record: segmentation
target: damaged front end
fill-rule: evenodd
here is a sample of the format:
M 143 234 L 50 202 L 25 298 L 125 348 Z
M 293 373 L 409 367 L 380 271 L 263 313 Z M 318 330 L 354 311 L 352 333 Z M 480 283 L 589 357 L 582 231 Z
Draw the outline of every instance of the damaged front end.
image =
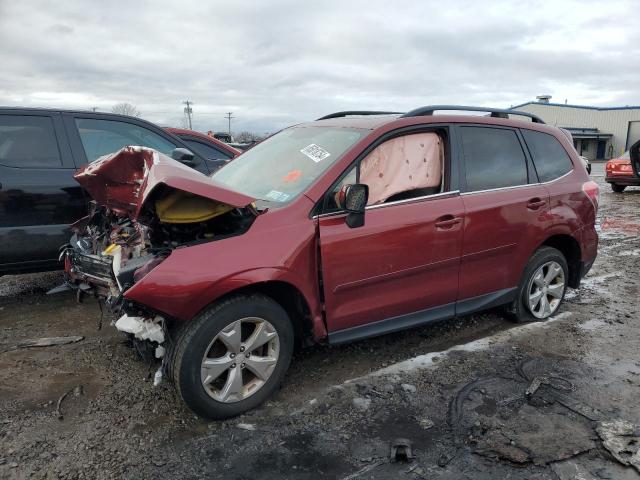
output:
M 209 178 L 153 150 L 141 147 L 126 147 L 116 153 L 105 156 L 76 173 L 75 178 L 93 198 L 89 215 L 71 226 L 74 233 L 70 241 L 61 251 L 67 287 L 77 289 L 79 297 L 90 293 L 102 299 L 112 312 L 122 315 L 114 326 L 130 335 L 135 341 L 145 342 L 147 352 L 151 346 L 155 358 L 161 358 L 164 354 L 163 344 L 170 320 L 151 306 L 141 305 L 126 299 L 127 290 L 142 280 L 176 249 L 242 234 L 247 231 L 258 214 L 253 205 L 253 198 L 219 187 Z

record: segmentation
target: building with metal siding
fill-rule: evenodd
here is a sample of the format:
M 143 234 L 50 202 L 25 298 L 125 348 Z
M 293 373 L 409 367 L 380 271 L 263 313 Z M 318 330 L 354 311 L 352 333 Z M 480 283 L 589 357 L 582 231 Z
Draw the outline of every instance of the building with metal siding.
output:
M 574 145 L 579 153 L 592 160 L 614 158 L 620 155 L 634 143 L 640 139 L 640 106 L 610 107 L 597 107 L 551 103 L 548 96 L 541 96 L 541 101 L 529 102 L 512 107 L 515 110 L 519 110 L 538 115 L 548 124 L 564 128 L 572 133 L 574 140 Z

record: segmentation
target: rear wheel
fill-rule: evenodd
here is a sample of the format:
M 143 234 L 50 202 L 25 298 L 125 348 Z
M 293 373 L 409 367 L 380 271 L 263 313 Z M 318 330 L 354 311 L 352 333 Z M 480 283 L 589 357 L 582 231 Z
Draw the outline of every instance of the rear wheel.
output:
M 540 247 L 531 258 L 526 268 L 518 290 L 518 294 L 508 311 L 511 317 L 516 321 L 521 322 L 545 320 L 556 312 L 563 301 L 566 290 L 568 275 L 568 266 L 564 255 L 557 249 L 550 247 Z
M 613 191 L 613 192 L 620 193 L 624 191 L 626 187 L 625 185 L 621 185 L 613 183 L 611 183 L 611 187 Z
M 181 333 L 172 356 L 173 378 L 178 390 L 186 404 L 197 414 L 205 418 L 220 419 L 236 416 L 261 404 L 279 387 L 289 366 L 293 350 L 294 334 L 290 320 L 282 307 L 270 298 L 262 295 L 233 297 L 208 309 L 187 325 Z

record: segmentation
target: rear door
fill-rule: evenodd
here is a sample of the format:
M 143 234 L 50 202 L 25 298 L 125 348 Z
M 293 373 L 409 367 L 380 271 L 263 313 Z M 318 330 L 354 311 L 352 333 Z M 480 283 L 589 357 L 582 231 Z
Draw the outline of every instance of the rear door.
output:
M 75 169 L 59 112 L 29 110 L 21 111 L 0 110 L 0 272 L 36 270 L 56 266 L 58 251 L 61 245 L 67 243 L 70 236 L 68 225 L 86 214 L 84 199 L 80 188 L 72 176 Z
M 540 185 L 530 160 L 524 148 L 522 137 L 517 129 L 471 125 L 458 126 L 459 136 L 464 158 L 463 191 L 462 195 L 466 214 L 460 273 L 460 300 L 457 310 L 460 314 L 501 301 L 513 294 L 526 264 L 550 221 L 548 195 L 544 186 Z
M 63 116 L 72 147 L 82 163 L 92 162 L 104 155 L 115 152 L 125 146 L 140 146 L 152 148 L 170 157 L 172 152 L 175 148 L 188 148 L 188 146 L 178 139 L 171 136 L 155 125 L 139 120 L 117 116 L 83 113 L 65 113 Z M 206 160 L 196 152 L 194 152 L 193 168 L 206 174 L 210 173 Z
M 457 173 L 452 176 L 451 150 L 447 140 L 444 181 L 438 188 L 404 193 L 401 200 L 388 200 L 367 206 L 364 226 L 352 229 L 345 223 L 346 213 L 334 209 L 333 200 L 341 185 L 356 182 L 357 166 L 350 170 L 328 195 L 325 211 L 318 219 L 323 287 L 328 328 L 331 342 L 340 342 L 415 326 L 430 320 L 453 315 L 458 286 L 459 263 L 462 241 L 463 203 L 456 186 Z M 396 169 L 409 162 L 403 154 L 389 156 L 388 168 L 380 169 L 379 178 L 395 176 Z M 368 183 L 358 175 L 359 181 Z

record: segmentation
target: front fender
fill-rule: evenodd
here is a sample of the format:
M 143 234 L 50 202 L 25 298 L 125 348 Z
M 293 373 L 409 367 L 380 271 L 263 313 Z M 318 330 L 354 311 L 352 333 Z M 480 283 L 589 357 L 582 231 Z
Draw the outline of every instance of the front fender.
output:
M 268 231 L 259 231 L 262 218 L 258 217 L 252 229 L 244 235 L 177 249 L 142 279 L 124 293 L 125 299 L 144 305 L 179 320 L 189 320 L 217 299 L 234 291 L 254 284 L 272 281 L 286 282 L 299 290 L 307 302 L 313 316 L 320 315 L 319 292 L 317 269 L 315 226 L 311 221 L 286 223 Z

